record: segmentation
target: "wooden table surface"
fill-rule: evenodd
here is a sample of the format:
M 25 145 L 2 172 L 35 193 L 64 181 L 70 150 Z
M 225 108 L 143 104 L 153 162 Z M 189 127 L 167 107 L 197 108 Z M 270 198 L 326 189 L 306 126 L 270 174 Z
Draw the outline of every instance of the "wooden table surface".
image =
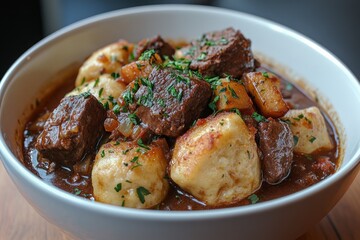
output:
M 61 230 L 49 223 L 36 212 L 27 202 L 18 191 L 3 167 L 2 163 L 0 163 L 0 240 L 20 240 L 24 239 L 29 240 L 33 239 L 36 240 L 48 239 L 55 240 L 71 240 L 72 238 L 63 233 Z M 337 239 L 360 239 L 360 173 L 353 184 L 345 195 L 329 214 L 319 223 L 297 240 L 313 240 L 322 239 L 326 240 Z

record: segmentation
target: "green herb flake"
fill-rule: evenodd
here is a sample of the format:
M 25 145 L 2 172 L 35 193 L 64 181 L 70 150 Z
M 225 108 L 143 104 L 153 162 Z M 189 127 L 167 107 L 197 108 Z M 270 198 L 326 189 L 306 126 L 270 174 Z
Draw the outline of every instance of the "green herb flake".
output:
M 147 50 L 143 52 L 139 58 L 139 60 L 148 60 L 156 53 L 154 49 L 149 49 L 151 50 Z
M 238 110 L 240 109 L 234 108 L 230 110 L 232 111 L 230 112 L 233 112 L 240 116 L 241 118 L 241 112 Z
M 208 52 L 201 52 L 200 56 L 196 59 L 200 61 L 201 61 L 206 59 L 207 53 Z
M 90 97 L 91 94 L 90 91 L 86 91 L 86 92 L 80 94 L 80 96 L 84 97 L 84 99 L 88 99 L 86 98 Z
M 118 192 L 122 189 L 122 184 L 120 183 L 118 183 L 114 188 L 115 191 Z
M 132 148 L 128 148 L 128 149 L 122 151 L 122 152 L 125 156 L 131 149 L 132 151 Z
M 102 158 L 105 157 L 105 152 L 106 151 L 102 150 L 100 155 Z
M 109 110 L 110 106 L 109 108 L 109 103 L 107 100 L 103 105 L 103 106 L 105 110 Z
M 141 186 L 137 188 L 136 191 L 138 196 L 141 203 L 144 204 L 145 202 L 145 196 L 149 195 L 150 193 L 151 195 L 150 191 L 145 188 Z
M 150 147 L 144 144 L 142 139 L 140 137 L 137 142 L 138 145 L 143 148 L 147 150 L 150 150 Z
M 158 105 L 162 107 L 163 108 L 167 107 L 166 106 L 165 103 L 163 99 L 158 99 L 157 101 Z
M 103 92 L 104 88 L 101 88 L 98 93 L 98 94 L 100 98 Z
M 295 135 L 293 137 L 294 142 L 294 146 L 296 146 L 299 140 L 299 137 Z
M 263 72 L 262 74 L 265 78 L 269 78 L 268 72 Z
M 248 199 L 249 200 L 251 204 L 257 204 L 255 203 L 259 202 L 260 199 L 259 198 L 256 194 L 253 194 L 249 196 Z
M 83 85 L 85 83 L 86 79 L 84 76 L 83 78 L 80 85 Z
M 119 78 L 120 76 L 120 74 L 115 72 L 112 72 L 111 75 L 112 78 L 115 79 Z
M 115 105 L 113 108 L 113 112 L 116 114 L 119 114 L 120 112 L 120 106 L 119 105 Z
M 128 115 L 128 117 L 133 124 L 138 125 L 140 122 L 140 120 L 135 113 L 132 113 Z
M 210 106 L 208 107 L 214 111 L 212 112 L 216 112 L 217 109 L 216 104 L 219 100 L 221 98 L 218 96 L 219 95 L 215 96 L 212 102 L 210 102 L 208 106 Z
M 120 144 L 120 141 L 116 141 L 114 144 L 114 146 L 116 146 Z
M 313 143 L 316 139 L 316 137 L 312 136 L 311 137 L 309 140 L 309 142 Z
M 256 112 L 255 111 L 252 115 L 252 116 L 257 122 L 261 122 L 266 121 L 266 118 L 258 113 Z
M 228 39 L 227 39 L 223 37 L 219 40 L 219 44 L 223 45 L 227 45 L 229 43 Z
M 80 189 L 76 188 L 73 190 L 73 194 L 78 195 L 76 196 L 80 195 L 82 191 Z
M 232 97 L 238 99 L 239 98 L 234 89 L 229 86 L 228 87 L 229 91 L 230 90 Z
M 299 121 L 303 118 L 304 118 L 304 115 L 303 114 L 299 114 L 297 117 L 293 118 L 294 120 Z
M 99 78 L 97 78 L 94 83 L 93 87 L 95 88 L 98 84 L 99 82 Z
M 219 92 L 220 93 L 225 92 L 227 89 L 228 88 L 224 87 L 220 89 Z
M 142 165 L 142 164 L 138 162 L 139 158 L 138 156 L 135 156 L 130 162 L 134 163 L 135 165 L 132 166 L 131 169 L 132 170 L 136 168 L 137 167 L 143 166 Z

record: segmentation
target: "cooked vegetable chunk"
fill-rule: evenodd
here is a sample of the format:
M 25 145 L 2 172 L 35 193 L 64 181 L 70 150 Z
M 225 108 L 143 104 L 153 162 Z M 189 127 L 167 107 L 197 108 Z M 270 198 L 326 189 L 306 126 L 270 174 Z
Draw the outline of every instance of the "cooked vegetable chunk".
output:
M 285 116 L 282 119 L 288 122 L 290 126 L 292 132 L 294 136 L 295 144 L 294 152 L 299 153 L 306 154 L 310 154 L 316 151 L 324 150 L 328 150 L 333 149 L 334 145 L 328 133 L 324 118 L 320 111 L 317 107 L 308 107 L 310 108 L 295 110 L 296 109 L 289 110 Z
M 112 109 L 116 104 L 116 100 L 120 95 L 126 88 L 126 87 L 123 83 L 115 81 L 113 77 L 109 74 L 104 74 L 95 80 L 86 83 L 74 89 L 74 90 L 67 94 L 67 96 L 82 94 L 88 92 L 95 96 L 104 106 L 107 109 Z
M 286 103 L 283 99 L 280 89 L 280 79 L 273 74 L 266 72 L 263 73 L 259 72 L 252 72 L 250 73 L 244 74 L 244 83 L 247 90 L 252 97 L 261 114 L 267 117 L 271 117 L 276 118 L 284 116 L 289 109 Z
M 270 118 L 266 121 L 260 122 L 258 127 L 259 139 L 259 147 L 262 152 L 262 167 L 264 180 L 270 184 L 278 184 L 287 177 L 290 172 L 293 160 L 293 156 L 294 142 L 292 133 L 290 128 L 287 123 L 277 120 Z
M 119 81 L 123 82 L 127 84 L 135 80 L 135 79 L 143 77 L 143 78 L 147 78 L 151 72 L 154 66 L 154 64 L 158 64 L 162 63 L 162 61 L 159 55 L 154 52 L 154 53 L 148 56 L 147 55 L 148 59 L 144 60 L 140 60 L 133 62 L 130 63 L 122 67 L 120 71 L 120 77 Z
M 215 96 L 214 100 L 218 95 L 218 99 L 216 102 L 216 110 L 230 110 L 235 108 L 240 110 L 240 112 L 248 114 L 252 114 L 254 110 L 252 101 L 248 95 L 245 88 L 241 83 L 233 81 L 228 80 L 226 77 L 220 80 L 221 84 L 216 87 L 215 92 Z
M 172 160 L 170 162 L 170 178 L 183 189 L 191 194 L 199 200 L 210 206 L 226 205 L 238 202 L 250 195 L 260 187 L 261 181 L 261 176 L 260 163 L 257 151 L 257 146 L 255 140 L 255 134 L 249 130 L 240 116 L 235 113 L 229 112 L 224 112 L 200 121 L 191 129 L 177 139 L 173 152 Z
M 94 96 L 89 93 L 82 95 L 70 96 L 63 98 L 59 104 L 50 115 L 45 123 L 44 128 L 38 137 L 36 143 L 36 148 L 44 157 L 65 165 L 71 166 L 82 159 L 84 155 L 94 149 L 99 139 L 104 133 L 103 123 L 106 117 L 106 111 Z
M 140 142 L 136 143 L 111 141 L 103 145 L 99 150 L 96 156 L 92 172 L 92 180 L 94 196 L 96 200 L 105 203 L 127 207 L 136 208 L 152 208 L 161 202 L 165 197 L 170 186 L 165 178 L 165 170 L 167 165 L 167 161 L 165 157 L 165 150 L 158 145 L 153 144 L 148 146 L 144 145 Z
M 83 64 L 80 68 L 78 75 L 75 82 L 76 87 L 81 85 L 87 82 L 97 79 L 101 75 L 105 73 L 112 74 L 119 74 L 120 68 L 129 62 L 129 56 L 133 49 L 133 44 L 123 40 L 108 45 L 95 51 Z

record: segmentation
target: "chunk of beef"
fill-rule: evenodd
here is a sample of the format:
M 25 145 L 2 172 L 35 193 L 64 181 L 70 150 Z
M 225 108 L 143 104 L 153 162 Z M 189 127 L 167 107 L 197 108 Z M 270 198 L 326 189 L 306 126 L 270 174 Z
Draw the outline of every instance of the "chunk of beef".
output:
M 183 54 L 188 58 L 192 60 L 190 68 L 198 71 L 205 76 L 221 76 L 230 75 L 236 78 L 240 78 L 244 72 L 254 71 L 255 67 L 255 63 L 252 51 L 251 50 L 251 41 L 243 36 L 241 32 L 230 27 L 220 31 L 211 32 L 204 34 L 200 40 L 193 41 L 190 46 L 186 47 L 186 49 L 182 49 Z
M 210 85 L 206 82 L 195 77 L 194 75 L 190 76 L 174 69 L 170 68 L 155 68 L 150 75 L 148 82 L 144 82 L 135 95 L 135 99 L 140 106 L 137 108 L 136 113 L 143 123 L 147 124 L 150 129 L 157 134 L 172 137 L 176 137 L 184 133 L 199 116 L 206 107 L 210 99 L 212 92 Z
M 259 137 L 259 147 L 262 152 L 262 162 L 263 174 L 265 181 L 271 184 L 275 184 L 280 183 L 283 179 L 287 177 L 290 172 L 293 159 L 293 152 L 294 144 L 293 135 L 288 124 L 281 121 L 270 118 L 269 117 L 268 121 L 259 123 L 258 131 Z
M 42 156 L 51 160 L 67 166 L 71 166 L 77 162 L 81 161 L 85 154 L 93 150 L 104 132 L 103 123 L 106 117 L 106 111 L 100 102 L 91 94 L 81 94 L 83 95 L 70 96 L 63 98 L 58 106 L 52 112 L 46 122 L 43 130 L 38 137 L 36 143 L 36 149 L 40 152 Z
M 156 53 L 158 53 L 164 60 L 164 56 L 170 57 L 171 59 L 175 52 L 175 49 L 160 36 L 156 35 L 155 37 L 151 38 L 146 38 L 140 41 L 135 49 L 134 54 L 135 59 L 138 59 L 141 55 L 141 54 L 147 50 L 149 50 L 154 49 Z

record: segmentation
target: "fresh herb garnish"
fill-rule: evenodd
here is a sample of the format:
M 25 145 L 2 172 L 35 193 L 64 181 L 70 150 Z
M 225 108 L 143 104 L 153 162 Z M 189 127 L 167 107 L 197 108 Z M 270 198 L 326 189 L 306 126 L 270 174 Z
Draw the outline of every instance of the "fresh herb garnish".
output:
M 316 137 L 312 136 L 311 137 L 309 140 L 312 144 L 316 139 Z
M 295 135 L 293 137 L 294 142 L 294 146 L 296 146 L 299 140 L 299 137 Z
M 266 121 L 266 118 L 258 113 L 256 112 L 255 111 L 252 115 L 252 116 L 257 122 L 261 122 Z
M 118 192 L 122 189 L 122 184 L 120 183 L 118 183 L 114 188 L 115 191 Z
M 140 122 L 140 120 L 135 113 L 132 113 L 128 115 L 129 118 L 131 122 L 135 124 L 136 125 L 138 125 Z
M 147 150 L 150 150 L 150 147 L 144 144 L 142 139 L 140 137 L 137 142 L 138 145 L 143 148 Z
M 116 79 L 120 77 L 120 74 L 115 72 L 112 72 L 111 75 L 112 78 L 113 76 L 113 79 Z
M 147 50 L 143 52 L 139 58 L 139 60 L 148 60 L 156 53 L 154 49 L 149 49 L 151 50 Z
M 255 194 L 253 194 L 249 196 L 248 199 L 251 203 L 251 204 L 255 204 L 256 203 L 260 200 L 258 196 Z
M 78 195 L 80 195 L 82 191 L 80 189 L 76 188 L 73 190 L 73 194 Z
M 145 202 L 145 196 L 149 195 L 150 193 L 151 195 L 150 191 L 145 188 L 141 186 L 137 188 L 136 191 L 138 196 L 141 203 L 144 204 Z

